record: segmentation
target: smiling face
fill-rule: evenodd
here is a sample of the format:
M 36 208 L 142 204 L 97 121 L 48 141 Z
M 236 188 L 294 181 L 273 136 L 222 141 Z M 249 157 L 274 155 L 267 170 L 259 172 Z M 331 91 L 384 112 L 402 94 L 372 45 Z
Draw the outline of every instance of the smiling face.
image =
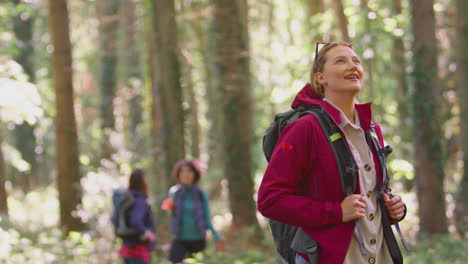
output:
M 346 93 L 355 96 L 361 89 L 364 72 L 359 58 L 352 48 L 342 45 L 334 47 L 327 51 L 326 56 L 326 60 L 322 72 L 316 72 L 315 77 L 316 81 L 323 86 L 325 96 L 333 94 L 339 94 Z
M 184 166 L 180 168 L 179 176 L 179 180 L 181 184 L 189 186 L 193 185 L 195 178 L 195 174 L 191 167 L 187 166 Z

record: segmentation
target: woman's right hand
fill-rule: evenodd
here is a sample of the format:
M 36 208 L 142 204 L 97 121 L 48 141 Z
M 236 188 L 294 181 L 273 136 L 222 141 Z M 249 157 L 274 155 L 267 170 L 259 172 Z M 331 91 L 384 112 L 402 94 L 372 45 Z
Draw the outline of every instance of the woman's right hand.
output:
M 350 195 L 346 197 L 345 198 L 341 203 L 342 213 L 342 222 L 346 222 L 364 217 L 366 212 L 366 207 L 364 198 L 364 194 L 353 194 L 355 195 Z

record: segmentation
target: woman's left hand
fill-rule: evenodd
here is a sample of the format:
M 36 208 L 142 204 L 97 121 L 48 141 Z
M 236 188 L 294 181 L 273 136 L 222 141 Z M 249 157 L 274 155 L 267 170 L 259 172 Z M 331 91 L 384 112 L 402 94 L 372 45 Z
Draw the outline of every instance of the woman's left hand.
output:
M 401 196 L 397 195 L 395 195 L 390 199 L 388 195 L 384 193 L 383 196 L 384 203 L 391 218 L 399 220 L 400 219 L 404 216 L 405 205 L 403 201 L 402 200 Z

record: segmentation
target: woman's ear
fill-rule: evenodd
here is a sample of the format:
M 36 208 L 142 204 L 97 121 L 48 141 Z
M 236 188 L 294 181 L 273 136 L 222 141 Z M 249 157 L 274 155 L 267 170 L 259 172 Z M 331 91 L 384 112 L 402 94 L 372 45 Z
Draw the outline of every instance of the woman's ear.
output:
M 315 75 L 315 79 L 320 85 L 325 86 L 327 82 L 323 74 L 324 73 L 318 72 Z

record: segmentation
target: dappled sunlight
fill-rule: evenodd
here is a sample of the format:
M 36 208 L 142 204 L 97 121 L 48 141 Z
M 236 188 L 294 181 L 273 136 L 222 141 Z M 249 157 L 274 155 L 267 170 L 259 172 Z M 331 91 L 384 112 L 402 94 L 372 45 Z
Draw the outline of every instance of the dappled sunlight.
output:
M 10 208 L 10 221 L 16 226 L 32 231 L 38 231 L 44 228 L 56 227 L 58 223 L 58 214 L 59 206 L 57 198 L 58 194 L 54 187 L 46 188 L 31 192 L 25 195 L 19 191 L 13 191 L 9 197 L 8 201 Z

